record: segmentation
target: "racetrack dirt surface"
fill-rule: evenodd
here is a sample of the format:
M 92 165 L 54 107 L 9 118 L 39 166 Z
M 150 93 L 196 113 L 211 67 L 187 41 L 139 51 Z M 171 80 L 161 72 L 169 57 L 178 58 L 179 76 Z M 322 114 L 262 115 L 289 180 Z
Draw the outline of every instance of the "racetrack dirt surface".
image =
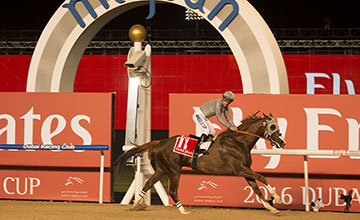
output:
M 147 207 L 147 211 L 126 211 L 132 206 L 128 205 L 69 202 L 30 201 L 16 200 L 0 200 L 0 220 L 17 220 L 21 219 L 32 220 L 68 220 L 72 219 L 81 220 L 153 220 L 212 220 L 222 219 L 227 220 L 233 219 L 240 220 L 252 219 L 259 220 L 270 220 L 274 219 L 279 220 L 291 219 L 302 220 L 336 220 L 340 219 L 353 220 L 360 220 L 360 213 L 323 212 L 316 213 L 312 212 L 296 211 L 282 210 L 280 215 L 275 216 L 265 209 L 250 209 L 228 208 L 196 207 L 184 207 L 192 213 L 187 215 L 183 215 L 178 212 L 177 208 L 173 206 L 167 207 L 156 205 Z

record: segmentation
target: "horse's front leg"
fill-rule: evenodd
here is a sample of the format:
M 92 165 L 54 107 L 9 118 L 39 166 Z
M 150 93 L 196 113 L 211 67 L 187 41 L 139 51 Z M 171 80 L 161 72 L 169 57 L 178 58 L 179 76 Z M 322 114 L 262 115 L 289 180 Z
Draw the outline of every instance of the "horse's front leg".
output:
M 268 185 L 265 185 L 268 190 L 272 195 L 274 197 L 275 203 L 280 204 L 282 204 L 282 201 L 280 197 L 276 192 L 270 185 L 271 184 L 266 184 Z
M 246 178 L 246 180 L 248 183 L 252 188 L 255 193 L 261 200 L 265 208 L 269 210 L 274 214 L 277 214 L 281 212 L 269 204 L 267 200 L 265 199 L 258 186 L 255 180 L 250 178 Z
M 265 178 L 265 177 L 255 172 L 248 167 L 241 167 L 243 168 L 239 171 L 239 175 L 244 177 L 247 178 L 254 179 L 259 181 L 264 184 L 273 197 L 274 197 L 275 203 L 280 204 L 282 204 L 281 198 L 280 197 L 268 182 Z

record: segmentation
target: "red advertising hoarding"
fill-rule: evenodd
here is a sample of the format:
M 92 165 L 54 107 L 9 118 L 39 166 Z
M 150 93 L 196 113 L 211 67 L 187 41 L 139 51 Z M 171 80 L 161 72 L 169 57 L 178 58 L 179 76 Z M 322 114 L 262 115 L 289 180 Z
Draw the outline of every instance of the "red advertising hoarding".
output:
M 331 95 L 243 95 L 237 94 L 235 101 L 231 104 L 230 111 L 236 125 L 240 124 L 241 119 L 260 110 L 267 114 L 272 113 L 277 120 L 281 131 L 287 143 L 284 149 L 331 150 L 359 150 L 359 144 L 360 100 L 359 96 L 343 95 L 339 96 Z M 356 156 L 345 157 L 333 156 L 308 156 L 311 192 L 310 199 L 321 197 L 327 205 L 323 210 L 341 210 L 344 206 L 345 202 L 336 196 L 353 188 L 353 200 L 352 211 L 360 211 L 359 179 L 360 171 L 358 167 L 360 157 Z M 250 193 L 243 178 L 233 177 L 224 177 L 204 175 L 199 176 L 186 174 L 181 177 L 179 189 L 179 199 L 186 205 L 207 205 L 257 207 L 256 202 L 252 203 L 249 195 Z M 275 187 L 280 195 L 283 191 L 289 201 L 292 197 L 292 202 L 278 207 L 280 208 L 303 209 L 303 193 L 304 181 L 302 177 L 304 167 L 303 156 L 269 155 L 253 155 L 252 169 L 269 177 L 270 184 Z M 170 94 L 169 135 L 184 134 L 196 134 L 196 126 L 191 117 L 195 108 L 210 100 L 221 98 L 221 94 Z M 271 149 L 270 145 L 261 138 L 254 148 L 263 149 Z M 210 119 L 218 133 L 226 129 L 214 119 Z M 238 188 L 241 198 L 233 192 L 222 191 L 220 186 L 231 189 Z M 207 196 L 216 198 L 208 201 L 199 198 L 207 198 Z M 187 186 L 187 181 L 192 183 L 193 187 Z M 203 186 L 207 186 L 205 190 L 198 190 Z M 198 183 L 194 184 L 195 179 Z
M 5 104 L 0 106 L 0 144 L 36 144 L 111 145 L 112 105 L 112 93 L 0 93 L 0 100 Z M 0 192 L 0 198 L 68 200 L 95 201 L 99 200 L 99 181 L 100 151 L 70 150 L 0 150 L 0 179 L 1 183 Z M 104 191 L 104 202 L 110 202 L 110 176 L 111 156 L 110 151 L 104 151 L 105 168 Z M 80 192 L 81 196 L 75 196 Z M 67 191 L 73 193 L 63 193 Z
M 247 183 L 243 177 L 222 176 L 182 174 L 180 178 L 179 189 L 179 198 L 183 205 L 202 206 L 244 207 L 255 208 L 263 208 L 261 201 L 255 194 Z M 348 189 L 354 189 L 352 207 L 350 208 L 351 212 L 360 212 L 359 195 L 359 179 L 351 179 L 343 178 L 339 179 L 319 178 L 310 178 L 309 183 L 309 201 L 315 201 L 320 197 L 325 207 L 320 210 L 335 211 L 343 211 L 346 205 L 340 197 L 341 194 L 348 194 Z M 283 204 L 274 204 L 275 207 L 281 209 L 292 209 L 305 210 L 305 187 L 303 179 L 286 176 L 278 177 L 266 177 L 269 183 L 274 187 L 276 191 L 282 199 Z M 270 200 L 271 195 L 263 185 L 259 184 L 260 189 L 267 200 Z
M 20 199 L 43 200 L 59 200 L 82 201 L 99 201 L 99 181 L 100 177 L 99 170 L 85 171 L 77 171 L 77 169 L 69 170 L 23 170 L 18 170 L 8 169 L 10 170 L 2 169 L 0 171 L 0 179 L 2 183 L 0 193 L 2 199 Z M 104 202 L 110 202 L 110 172 L 105 172 L 104 177 Z

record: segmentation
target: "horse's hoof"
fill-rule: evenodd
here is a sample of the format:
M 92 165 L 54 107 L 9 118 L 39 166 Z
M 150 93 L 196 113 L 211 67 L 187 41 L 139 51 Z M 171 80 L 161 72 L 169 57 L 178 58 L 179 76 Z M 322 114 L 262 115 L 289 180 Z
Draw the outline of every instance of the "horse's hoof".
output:
M 138 206 L 143 204 L 142 201 L 142 199 L 136 199 L 138 200 L 134 200 L 133 206 L 134 208 Z
M 272 214 L 275 215 L 280 215 L 280 211 L 276 209 L 275 210 L 271 210 Z
M 179 208 L 177 209 L 179 210 L 181 214 L 185 214 L 186 215 L 191 213 L 192 212 L 185 211 L 184 207 L 182 206 Z
M 145 211 L 146 209 L 146 205 L 144 204 L 139 204 L 135 206 L 134 206 L 131 208 L 126 211 Z
M 276 198 L 275 196 L 275 200 L 274 198 L 276 204 L 282 204 L 282 201 L 280 197 L 278 195 Z

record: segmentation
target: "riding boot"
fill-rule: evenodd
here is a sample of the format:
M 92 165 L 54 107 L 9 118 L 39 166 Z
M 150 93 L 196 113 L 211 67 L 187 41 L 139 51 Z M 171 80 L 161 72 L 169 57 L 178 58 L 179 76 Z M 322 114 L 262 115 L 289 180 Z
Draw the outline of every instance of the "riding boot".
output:
M 202 134 L 198 140 L 195 146 L 194 153 L 197 154 L 198 154 L 199 148 L 200 150 L 200 145 L 207 139 L 207 135 L 206 134 Z
M 201 139 L 200 144 L 199 142 L 199 147 L 200 148 L 201 144 L 208 141 L 209 140 L 209 136 L 204 134 L 205 135 L 202 135 L 200 139 Z M 198 155 L 201 154 L 208 154 L 206 150 L 204 149 L 200 149 L 198 149 L 197 153 Z
M 199 154 L 201 154 L 205 155 L 209 154 L 209 150 L 213 143 L 214 135 L 210 135 L 212 134 L 209 135 L 206 137 L 204 142 L 210 142 L 209 146 L 207 150 L 203 149 L 201 149 L 199 150 Z
M 208 135 L 204 134 L 200 137 L 201 139 L 200 146 L 202 142 L 203 144 L 206 140 L 207 142 L 208 136 Z

